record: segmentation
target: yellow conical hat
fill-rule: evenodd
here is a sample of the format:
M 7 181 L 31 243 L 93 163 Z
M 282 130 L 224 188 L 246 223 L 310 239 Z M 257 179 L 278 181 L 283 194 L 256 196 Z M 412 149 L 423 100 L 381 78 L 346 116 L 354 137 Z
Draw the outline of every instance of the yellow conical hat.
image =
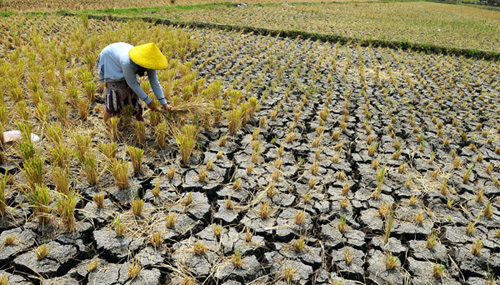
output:
M 164 69 L 168 67 L 168 62 L 165 56 L 161 52 L 157 46 L 153 43 L 147 43 L 149 44 L 140 45 L 133 48 L 129 51 L 129 56 L 133 62 L 144 68 L 157 70 Z

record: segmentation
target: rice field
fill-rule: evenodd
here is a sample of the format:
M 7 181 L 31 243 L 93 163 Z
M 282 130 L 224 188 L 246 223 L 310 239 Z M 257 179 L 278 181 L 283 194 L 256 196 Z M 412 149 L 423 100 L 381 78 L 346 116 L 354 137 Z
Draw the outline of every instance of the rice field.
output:
M 165 25 L 136 20 L 90 19 L 86 16 L 30 15 L 17 14 L 0 18 L 3 39 L 0 43 L 0 140 L 0 284 L 440 284 L 497 284 L 500 270 L 500 93 L 498 61 L 361 45 L 357 42 L 342 43 L 209 28 Z M 107 129 L 103 121 L 104 105 L 103 86 L 98 86 L 95 62 L 101 49 L 117 40 L 137 45 L 154 41 L 169 61 L 169 67 L 157 73 L 172 113 L 145 111 L 146 123 L 136 121 L 126 109 Z M 352 3 L 236 8 L 204 9 L 189 11 L 168 10 L 168 18 L 216 22 L 233 23 L 233 9 L 253 15 L 254 25 L 272 28 L 280 21 L 295 29 L 304 15 L 318 16 L 320 7 L 325 14 Z M 444 4 L 414 3 L 358 3 L 360 13 L 367 4 L 393 7 Z M 442 39 L 436 45 L 460 40 L 470 48 L 482 48 L 456 36 Z M 280 9 L 296 9 L 296 18 L 281 18 Z M 20 139 L 14 144 L 4 132 L 19 129 Z M 462 13 L 469 15 L 485 13 L 482 22 L 496 21 L 482 10 Z M 154 99 L 148 80 L 141 78 L 141 87 Z M 311 20 L 310 29 L 328 28 Z M 351 22 L 352 29 L 363 29 Z
M 160 10 L 145 13 L 137 12 L 124 12 L 124 15 L 149 17 L 171 19 L 175 21 L 184 22 L 194 21 L 254 27 L 286 31 L 303 31 L 328 35 L 336 35 L 352 39 L 396 41 L 465 49 L 472 49 L 496 52 L 500 52 L 500 46 L 498 34 L 500 30 L 500 12 L 487 10 L 460 5 L 453 5 L 429 2 L 361 3 L 351 3 L 305 4 L 293 4 L 251 5 L 247 8 L 232 6 L 218 6 L 187 10 L 181 9 Z
M 51 1 L 43 0 L 39 1 L 35 0 L 0 0 L 0 11 L 21 12 L 52 12 L 62 10 L 89 10 L 106 9 L 113 11 L 116 9 L 131 9 L 149 7 L 169 7 L 182 6 L 211 4 L 224 3 L 229 3 L 228 1 L 218 0 L 154 0 L 150 1 L 138 0 L 113 0 L 115 1 L 105 0 L 101 1 L 95 0 L 85 0 L 81 1 L 71 0 L 49 0 Z M 263 3 L 278 3 L 287 2 L 289 1 L 267 0 L 255 0 L 247 1 L 237 0 L 230 3 L 262 4 Z M 322 2 L 318 0 L 294 0 L 293 3 L 310 2 Z M 339 0 L 335 2 L 341 2 L 345 1 L 354 2 L 361 1 L 366 2 L 366 0 Z M 375 0 L 367 0 L 371 1 Z

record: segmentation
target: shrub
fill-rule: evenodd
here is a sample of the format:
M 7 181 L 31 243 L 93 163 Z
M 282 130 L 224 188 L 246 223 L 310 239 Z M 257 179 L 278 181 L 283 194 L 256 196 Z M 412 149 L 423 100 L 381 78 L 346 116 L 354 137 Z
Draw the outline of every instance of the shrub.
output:
M 87 136 L 79 134 L 75 134 L 73 137 L 75 153 L 75 155 L 80 162 L 84 160 L 85 155 L 88 149 L 90 148 L 91 144 L 91 138 Z
M 435 234 L 431 234 L 427 239 L 426 243 L 426 247 L 429 249 L 433 249 L 437 243 L 438 239 L 437 235 Z
M 414 222 L 419 225 L 421 225 L 423 222 L 425 218 L 423 214 L 423 212 L 421 209 L 414 217 Z
M 344 254 L 344 256 L 346 264 L 350 265 L 352 262 L 352 255 L 350 253 L 349 248 L 346 248 Z
M 198 132 L 198 128 L 194 125 L 185 125 L 180 132 L 177 132 L 175 136 L 176 142 L 180 152 L 182 164 L 187 165 L 190 157 L 195 147 L 197 142 Z
M 253 237 L 253 236 L 252 232 L 251 232 L 249 227 L 246 227 L 245 241 L 248 243 L 251 242 L 251 241 Z
M 142 163 L 142 158 L 144 154 L 144 150 L 142 150 L 142 149 L 130 146 L 128 146 L 127 145 L 126 150 L 129 155 L 131 159 L 134 172 L 136 174 L 140 172 Z
M 251 163 L 247 165 L 246 170 L 246 174 L 248 175 L 252 174 L 252 173 L 254 169 L 254 165 L 255 164 Z
M 235 249 L 235 251 L 232 257 L 232 263 L 235 268 L 241 268 L 243 264 L 242 259 L 241 252 L 237 249 Z
M 109 119 L 109 134 L 111 139 L 116 141 L 117 139 L 118 141 L 121 135 L 118 129 L 118 125 L 120 120 L 121 119 L 117 117 L 113 117 Z
M 101 143 L 99 146 L 100 150 L 108 159 L 112 159 L 115 158 L 118 147 L 118 145 L 116 142 L 113 142 L 109 143 Z
M 170 167 L 167 174 L 168 179 L 171 180 L 174 178 L 175 174 L 175 167 Z
M 216 237 L 220 237 L 222 230 L 222 226 L 217 224 L 214 224 L 213 230 L 214 232 L 214 236 Z
M 270 217 L 270 210 L 269 201 L 267 201 L 265 202 L 260 204 L 259 214 L 262 219 L 266 219 Z
M 130 279 L 134 280 L 140 273 L 142 269 L 142 268 L 137 261 L 133 261 L 128 269 L 127 274 Z
M 35 109 L 35 116 L 43 123 L 45 123 L 47 121 L 50 109 L 51 108 L 47 105 L 43 103 L 45 102 L 39 101 L 41 102 L 38 102 L 37 106 Z
M 140 145 L 144 145 L 146 143 L 145 128 L 145 122 L 143 121 L 136 121 L 135 124 L 135 132 L 138 142 Z
M 78 107 L 79 115 L 81 120 L 84 121 L 88 118 L 89 112 L 89 101 L 85 99 L 81 99 L 83 100 L 79 100 Z
M 298 252 L 299 253 L 304 251 L 306 244 L 304 239 L 302 238 L 300 238 L 293 243 L 293 247 L 294 251 Z
M 484 198 L 484 191 L 482 187 L 481 186 L 478 190 L 477 188 L 475 199 L 476 202 L 479 203 L 483 202 Z
M 39 156 L 35 156 L 25 161 L 23 167 L 23 173 L 27 180 L 31 188 L 38 184 L 43 184 L 43 175 L 44 158 Z
M 65 168 L 66 169 L 60 169 L 62 168 L 55 166 L 52 171 L 52 176 L 54 183 L 56 187 L 56 190 L 65 195 L 69 194 L 69 170 Z
M 216 158 L 218 159 L 222 159 L 224 154 L 225 153 L 221 150 L 216 154 Z
M 6 212 L 6 200 L 5 196 L 7 180 L 8 175 L 7 170 L 4 175 L 3 179 L 0 179 L 0 216 L 3 216 Z
M 52 164 L 53 165 L 57 166 L 63 169 L 69 167 L 72 151 L 71 149 L 64 147 L 60 144 L 50 149 L 53 161 Z
M 160 183 L 158 179 L 156 179 L 155 182 L 155 186 L 152 190 L 152 192 L 153 196 L 158 197 L 160 193 Z
M 266 194 L 268 198 L 272 198 L 276 193 L 275 189 L 275 185 L 274 181 L 270 181 L 268 186 L 266 188 Z
M 295 222 L 299 225 L 300 225 L 304 222 L 305 218 L 305 211 L 301 210 L 297 210 L 295 216 Z
M 131 205 L 132 211 L 135 217 L 138 217 L 142 215 L 142 213 L 144 205 L 144 201 L 139 199 L 134 199 L 131 203 Z
M 226 117 L 228 120 L 228 130 L 230 134 L 236 134 L 240 127 L 242 122 L 242 110 L 240 109 L 235 109 L 226 112 Z
M 128 174 L 128 169 L 129 165 L 128 162 L 124 161 L 119 161 L 118 159 L 114 159 L 111 163 L 110 170 L 112 173 L 116 186 L 120 189 L 125 189 L 129 187 Z
M 493 215 L 492 204 L 489 200 L 487 204 L 487 205 L 484 210 L 485 217 L 487 218 L 491 218 Z
M 213 159 L 211 159 L 207 162 L 206 167 L 206 169 L 210 171 L 213 170 L 214 164 Z
M 35 248 L 35 252 L 37 260 L 41 260 L 47 257 L 50 252 L 51 248 L 52 247 L 46 246 L 48 245 L 44 243 L 36 249 Z
M 394 221 L 394 212 L 391 210 L 390 214 L 389 214 L 387 219 L 385 221 L 385 235 L 384 237 L 385 243 L 388 243 L 390 236 L 390 235 Z
M 392 270 L 398 267 L 398 262 L 397 264 L 398 258 L 392 255 L 392 253 L 388 253 L 386 256 L 386 260 L 385 262 L 387 271 L 388 270 Z
M 342 233 L 346 232 L 347 230 L 346 220 L 346 216 L 344 215 L 343 214 L 339 222 L 338 227 L 339 231 Z
M 97 208 L 102 209 L 104 206 L 104 198 L 105 198 L 104 194 L 94 194 L 93 199 L 94 203 L 96 204 Z
M 349 199 L 347 197 L 343 197 L 343 198 L 340 203 L 340 206 L 344 209 L 348 207 L 349 203 Z
M 433 266 L 433 275 L 434 277 L 439 279 L 443 277 L 445 269 L 446 268 L 442 265 L 437 265 L 437 264 Z
M 205 169 L 201 169 L 198 174 L 198 178 L 200 182 L 207 182 L 207 170 Z
M 218 146 L 225 146 L 227 142 L 227 136 L 225 135 L 226 136 L 221 136 L 218 140 Z
M 293 280 L 294 275 L 296 271 L 296 270 L 292 265 L 284 268 L 284 272 L 283 273 L 285 281 L 289 283 Z
M 97 268 L 98 264 L 98 260 L 99 259 L 95 258 L 91 260 L 87 266 L 87 272 L 91 272 L 95 270 Z
M 82 166 L 85 174 L 90 185 L 96 185 L 98 180 L 98 173 L 97 168 L 98 162 L 95 154 L 90 152 L 84 154 L 84 158 L 82 162 Z
M 193 250 L 196 255 L 204 255 L 207 250 L 207 246 L 202 243 L 198 241 L 194 244 Z
M 172 229 L 175 225 L 176 220 L 176 216 L 175 213 L 172 212 L 170 213 L 166 216 L 166 227 L 170 229 Z
M 343 186 L 342 191 L 342 195 L 346 196 L 349 192 L 350 190 L 350 186 L 348 182 L 346 182 Z
M 119 215 L 115 218 L 114 222 L 115 228 L 115 233 L 117 237 L 123 237 L 123 236 L 125 232 L 126 228 L 125 224 L 121 223 L 121 219 Z
M 150 241 L 152 245 L 156 248 L 160 247 L 162 242 L 161 237 L 161 233 L 159 232 L 154 232 L 151 236 Z
M 155 140 L 156 142 L 160 148 L 160 149 L 164 149 L 166 145 L 165 137 L 166 137 L 168 129 L 166 123 L 159 123 L 155 128 Z
M 468 224 L 467 228 L 466 226 L 466 234 L 471 235 L 474 233 L 475 229 L 475 223 L 471 221 Z
M 28 197 L 33 208 L 34 208 L 34 212 L 37 217 L 40 224 L 44 224 L 50 220 L 50 215 L 49 217 L 50 210 L 49 206 L 50 200 L 50 193 L 48 187 L 37 184 L 28 194 Z
M 70 192 L 66 195 L 62 193 L 58 201 L 56 201 L 57 209 L 65 227 L 67 233 L 73 232 L 75 228 L 75 221 L 74 212 L 76 205 L 77 201 L 76 196 L 74 192 Z
M 471 251 L 473 255 L 480 255 L 483 246 L 483 242 L 479 239 L 475 240 L 472 245 L 472 249 Z
M 470 164 L 470 165 L 467 171 L 464 175 L 463 177 L 463 181 L 461 182 L 465 183 L 468 183 L 471 176 L 474 165 L 475 164 Z
M 28 138 L 26 138 L 25 133 L 24 135 L 23 130 L 21 130 L 23 138 L 17 145 L 19 153 L 22 159 L 27 160 L 32 158 L 35 156 L 36 152 L 33 142 L 31 140 L 31 126 L 28 131 L 29 133 Z
M 311 166 L 310 170 L 313 175 L 316 175 L 318 173 L 320 165 L 319 167 L 319 165 L 318 161 L 314 161 L 312 165 Z
M 315 187 L 317 183 L 316 179 L 313 177 L 311 177 L 308 183 L 308 184 L 311 189 Z
M 187 207 L 192 204 L 193 199 L 192 198 L 192 194 L 193 193 L 189 192 L 186 197 L 182 199 L 182 204 L 186 207 Z

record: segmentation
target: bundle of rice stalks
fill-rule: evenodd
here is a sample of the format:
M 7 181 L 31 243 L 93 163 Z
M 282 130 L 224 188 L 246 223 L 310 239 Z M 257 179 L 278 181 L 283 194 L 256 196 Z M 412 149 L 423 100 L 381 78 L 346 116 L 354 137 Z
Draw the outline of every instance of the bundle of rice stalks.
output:
M 212 104 L 209 103 L 202 100 L 194 100 L 192 101 L 187 101 L 181 102 L 173 106 L 171 110 L 167 111 L 163 110 L 158 111 L 165 116 L 175 115 L 176 116 L 192 115 L 196 116 L 201 115 L 212 110 L 213 108 Z

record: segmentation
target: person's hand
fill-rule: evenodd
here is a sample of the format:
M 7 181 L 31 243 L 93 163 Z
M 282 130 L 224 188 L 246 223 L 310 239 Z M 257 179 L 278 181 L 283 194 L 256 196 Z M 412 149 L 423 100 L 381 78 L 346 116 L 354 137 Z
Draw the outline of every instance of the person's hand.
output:
M 155 101 L 151 101 L 148 105 L 147 103 L 148 108 L 152 110 L 153 111 L 158 111 L 158 110 L 155 103 L 153 102 Z
M 172 110 L 173 107 L 167 103 L 167 104 L 162 105 L 162 107 L 164 110 L 168 110 L 168 111 Z

